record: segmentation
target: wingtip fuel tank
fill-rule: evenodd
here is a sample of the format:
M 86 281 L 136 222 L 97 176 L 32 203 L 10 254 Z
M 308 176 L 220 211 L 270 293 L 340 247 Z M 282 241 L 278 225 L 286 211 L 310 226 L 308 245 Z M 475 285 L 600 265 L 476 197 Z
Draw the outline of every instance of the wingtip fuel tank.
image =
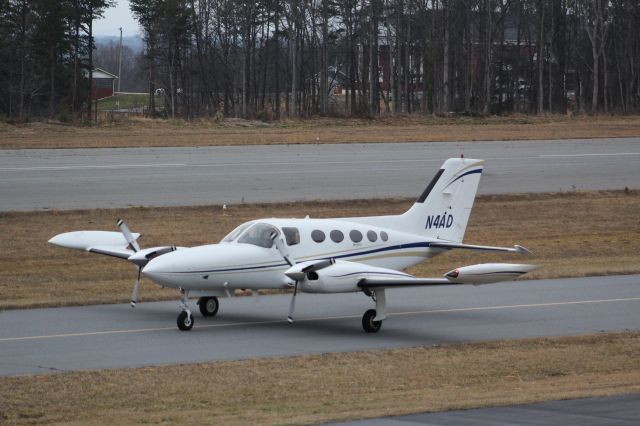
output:
M 495 263 L 486 263 L 473 265 L 457 268 L 444 274 L 444 277 L 453 283 L 478 285 L 495 283 L 503 281 L 511 281 L 527 273 L 539 268 L 539 265 L 523 264 Z

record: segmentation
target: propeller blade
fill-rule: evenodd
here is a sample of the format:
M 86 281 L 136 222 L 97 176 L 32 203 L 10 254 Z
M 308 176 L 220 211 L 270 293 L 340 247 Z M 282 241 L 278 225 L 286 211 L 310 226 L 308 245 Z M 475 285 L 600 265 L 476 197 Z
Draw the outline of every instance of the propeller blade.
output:
M 117 222 L 117 226 L 120 230 L 124 236 L 127 242 L 132 248 L 135 252 L 136 252 L 140 251 L 140 247 L 135 239 L 129 230 L 126 224 L 122 219 L 118 219 Z
M 296 294 L 297 296 L 298 281 L 295 281 L 294 292 L 291 301 L 290 300 L 289 313 L 287 319 L 287 321 L 291 324 L 293 324 L 293 317 L 295 306 Z
M 141 270 L 142 268 L 138 266 L 138 269 L 137 278 L 133 288 L 131 302 L 131 308 L 135 308 L 137 302 L 139 287 L 140 286 Z
M 283 239 L 279 231 L 274 231 L 270 236 L 276 248 L 288 265 L 292 267 L 297 263 L 295 259 L 291 256 Z M 289 312 L 287 320 L 290 324 L 293 324 L 293 316 L 295 308 L 295 302 L 297 293 L 298 283 L 299 282 L 296 278 L 295 282 L 294 291 L 291 301 L 290 300 Z M 304 277 L 304 273 L 302 276 Z
M 278 235 L 279 234 L 275 232 L 270 236 L 274 242 L 276 248 L 283 258 L 288 264 L 290 267 L 297 263 L 291 256 L 282 238 Z

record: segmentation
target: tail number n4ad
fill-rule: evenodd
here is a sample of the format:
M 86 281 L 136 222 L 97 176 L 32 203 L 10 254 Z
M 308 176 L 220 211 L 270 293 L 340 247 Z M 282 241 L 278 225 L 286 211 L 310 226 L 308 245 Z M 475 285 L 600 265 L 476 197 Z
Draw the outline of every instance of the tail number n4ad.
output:
M 450 228 L 453 223 L 453 216 L 449 214 L 445 213 L 442 215 L 431 215 L 427 217 L 425 229 L 433 229 Z

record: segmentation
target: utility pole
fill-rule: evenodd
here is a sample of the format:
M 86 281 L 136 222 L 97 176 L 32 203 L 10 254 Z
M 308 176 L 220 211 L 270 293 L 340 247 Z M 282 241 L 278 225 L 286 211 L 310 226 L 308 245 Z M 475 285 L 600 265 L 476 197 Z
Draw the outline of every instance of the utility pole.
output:
M 120 34 L 119 54 L 118 67 L 118 92 L 121 92 L 121 74 L 122 54 L 122 27 L 119 28 Z

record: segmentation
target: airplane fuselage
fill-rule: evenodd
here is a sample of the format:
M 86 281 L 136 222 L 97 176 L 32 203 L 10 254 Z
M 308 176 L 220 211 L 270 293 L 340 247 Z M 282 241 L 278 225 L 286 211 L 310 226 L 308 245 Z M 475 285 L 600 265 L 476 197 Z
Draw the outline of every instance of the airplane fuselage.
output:
M 237 228 L 219 243 L 179 250 L 151 260 L 142 273 L 161 285 L 184 289 L 221 292 L 237 289 L 278 289 L 291 287 L 295 282 L 284 274 L 290 267 L 268 236 L 270 230 L 275 229 L 282 237 L 291 256 L 299 263 L 324 259 L 344 260 L 359 263 L 367 266 L 402 270 L 440 253 L 441 249 L 430 248 L 428 239 L 393 229 L 378 227 L 347 220 L 308 219 L 267 219 L 248 222 Z M 330 289 L 316 283 L 308 283 L 299 289 L 308 292 L 339 292 L 335 285 Z M 352 280 L 344 280 L 349 283 L 341 291 L 357 291 Z

